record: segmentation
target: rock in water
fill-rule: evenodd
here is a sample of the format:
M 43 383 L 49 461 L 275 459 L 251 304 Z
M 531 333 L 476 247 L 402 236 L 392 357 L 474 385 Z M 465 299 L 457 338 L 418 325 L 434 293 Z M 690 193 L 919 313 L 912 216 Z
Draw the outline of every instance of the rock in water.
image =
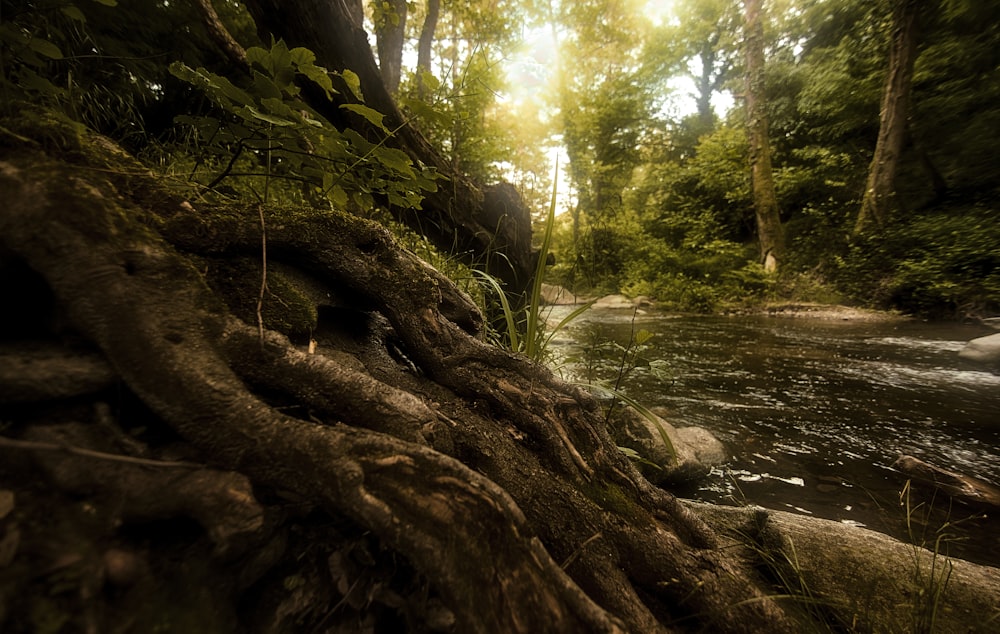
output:
M 964 359 L 992 366 L 996 368 L 1000 368 L 1000 333 L 984 336 L 969 341 L 963 349 L 959 352 L 959 356 Z

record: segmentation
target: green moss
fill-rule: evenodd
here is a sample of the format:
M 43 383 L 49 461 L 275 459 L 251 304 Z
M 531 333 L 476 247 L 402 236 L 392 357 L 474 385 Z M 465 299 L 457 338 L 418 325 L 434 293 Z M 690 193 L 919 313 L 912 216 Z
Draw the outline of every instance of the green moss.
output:
M 604 481 L 597 481 L 583 487 L 588 497 L 604 510 L 635 522 L 641 522 L 644 518 L 648 519 L 648 513 L 641 508 L 631 497 L 616 484 Z
M 265 293 L 261 313 L 265 328 L 275 330 L 291 336 L 309 334 L 315 330 L 318 317 L 316 304 L 306 292 L 279 270 L 269 270 L 267 276 L 267 289 Z M 213 260 L 207 263 L 207 279 L 211 288 L 225 299 L 234 314 L 248 323 L 257 323 L 257 306 L 260 293 L 262 270 L 261 261 L 248 258 L 239 259 Z

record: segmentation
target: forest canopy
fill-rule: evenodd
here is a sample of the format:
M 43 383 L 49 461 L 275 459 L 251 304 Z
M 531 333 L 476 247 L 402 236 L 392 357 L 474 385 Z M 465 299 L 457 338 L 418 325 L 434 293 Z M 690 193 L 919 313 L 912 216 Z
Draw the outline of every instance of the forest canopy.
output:
M 382 96 L 347 106 L 377 131 L 368 138 L 330 137 L 294 104 L 303 100 L 287 81 L 315 80 L 321 66 L 300 58 L 294 42 L 268 41 L 239 2 L 222 2 L 217 8 L 226 30 L 252 47 L 253 84 L 225 94 L 232 75 L 215 39 L 201 27 L 196 3 L 156 3 L 143 14 L 131 2 L 33 3 L 4 9 L 6 104 L 22 93 L 53 105 L 202 184 L 261 192 L 248 175 L 261 173 L 264 154 L 274 159 L 268 193 L 321 204 L 351 203 L 370 215 L 387 208 L 418 233 L 432 232 L 438 221 L 405 212 L 444 183 L 446 172 L 461 173 L 487 185 L 511 182 L 541 223 L 552 186 L 553 155 L 565 155 L 550 279 L 583 294 L 648 295 L 675 309 L 712 312 L 775 300 L 839 301 L 947 317 L 981 317 L 997 309 L 995 202 L 999 167 L 990 140 L 998 120 L 995 10 L 989 3 L 826 0 L 784 0 L 766 3 L 761 14 L 763 60 L 760 88 L 748 93 L 743 4 L 726 0 L 538 2 L 372 2 L 356 9 L 400 119 L 381 120 Z M 772 275 L 764 266 L 754 189 L 765 177 L 751 178 L 746 103 L 753 91 L 769 126 L 767 160 L 783 248 L 782 270 Z M 873 160 L 880 138 L 880 120 L 900 12 L 909 6 L 910 75 L 891 161 Z M 391 138 L 404 120 L 440 152 L 443 163 L 408 166 L 377 133 Z M 483 247 L 443 235 L 434 240 L 445 252 Z M 864 196 L 875 166 L 885 164 L 877 196 Z M 336 84 L 343 93 L 358 89 L 348 68 Z M 872 206 L 879 199 L 877 222 L 861 230 Z M 533 270 L 524 248 L 515 270 Z M 327 79 L 304 90 L 335 90 Z M 280 47 L 296 53 L 274 65 Z M 514 273 L 498 276 L 518 287 Z M 286 144 L 266 153 L 267 143 Z

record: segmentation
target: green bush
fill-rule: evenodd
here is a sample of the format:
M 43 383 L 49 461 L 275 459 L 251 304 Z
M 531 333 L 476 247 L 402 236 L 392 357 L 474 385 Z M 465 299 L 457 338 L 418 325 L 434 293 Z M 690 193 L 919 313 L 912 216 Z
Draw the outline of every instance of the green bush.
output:
M 939 209 L 890 228 L 882 235 L 863 238 L 852 244 L 848 255 L 840 260 L 839 283 L 848 294 L 881 308 L 894 308 L 910 313 L 933 317 L 963 318 L 984 316 L 1000 311 L 1000 227 L 994 210 L 982 206 L 959 211 Z

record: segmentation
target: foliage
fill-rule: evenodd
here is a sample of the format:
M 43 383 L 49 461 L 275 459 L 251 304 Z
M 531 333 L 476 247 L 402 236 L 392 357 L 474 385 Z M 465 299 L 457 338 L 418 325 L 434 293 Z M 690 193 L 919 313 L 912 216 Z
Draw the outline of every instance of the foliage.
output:
M 118 141 L 137 154 L 156 142 L 173 127 L 173 115 L 186 105 L 199 99 L 168 73 L 168 63 L 175 61 L 221 71 L 219 58 L 201 24 L 193 2 L 118 2 L 114 0 L 49 0 L 29 3 L 4 0 L 0 9 L 0 52 L 3 74 L 0 84 L 3 109 L 16 109 L 25 101 L 53 109 Z M 241 3 L 218 3 L 218 11 L 232 32 L 242 41 L 255 42 L 254 25 Z
M 331 75 L 337 75 L 359 101 L 363 99 L 358 78 L 350 69 L 334 74 L 316 65 L 313 53 L 303 48 L 290 49 L 279 40 L 268 50 L 258 47 L 247 48 L 247 56 L 251 64 L 252 82 L 244 88 L 203 68 L 193 69 L 181 63 L 171 64 L 171 71 L 175 76 L 203 90 L 217 107 L 219 111 L 196 116 L 180 116 L 176 121 L 196 131 L 200 152 L 198 164 L 223 165 L 221 172 L 213 175 L 208 187 L 214 187 L 224 179 L 261 176 L 255 165 L 267 163 L 267 176 L 305 184 L 340 208 L 350 202 L 361 210 L 373 207 L 375 195 L 383 196 L 391 205 L 419 208 L 423 191 L 435 191 L 436 172 L 431 168 L 416 165 L 406 153 L 383 144 L 394 132 L 385 127 L 382 114 L 362 103 L 345 103 L 342 108 L 362 117 L 383 132 L 382 140 L 374 143 L 349 128 L 338 130 L 300 99 L 300 82 L 307 82 L 320 89 L 330 98 L 336 92 Z M 248 171 L 233 171 L 245 152 L 249 159 Z
M 591 324 L 582 331 L 583 347 L 581 355 L 569 357 L 566 361 L 574 366 L 575 374 L 581 379 L 576 383 L 606 401 L 605 420 L 609 424 L 618 403 L 622 403 L 652 424 L 657 431 L 664 448 L 675 461 L 677 453 L 659 417 L 637 399 L 629 395 L 628 386 L 630 377 L 639 372 L 647 373 L 657 380 L 665 381 L 671 378 L 665 362 L 658 360 L 649 361 L 644 354 L 651 348 L 654 334 L 644 329 L 635 330 L 637 312 L 633 312 L 629 340 L 623 345 L 606 337 L 599 327 Z M 661 466 L 647 460 L 634 450 L 626 447 L 619 447 L 631 460 L 657 468 Z M 613 356 L 617 357 L 617 362 L 612 370 L 615 379 L 610 383 L 599 378 L 606 373 L 607 368 L 602 367 L 608 358 Z
M 870 289 L 876 289 L 871 301 L 878 307 L 899 307 L 909 312 L 936 317 L 980 317 L 1000 310 L 1000 232 L 994 208 L 984 206 L 965 209 L 958 213 L 951 209 L 939 209 L 913 218 L 909 223 L 892 227 L 883 234 L 855 242 L 846 256 L 840 259 L 839 282 L 857 296 Z
M 415 119 L 422 131 L 443 154 L 455 169 L 485 183 L 498 182 L 512 166 L 520 166 L 522 162 L 517 156 L 523 148 L 532 146 L 531 140 L 518 138 L 520 127 L 505 120 L 505 112 L 497 106 L 498 96 L 507 91 L 503 62 L 515 45 L 524 15 L 514 7 L 517 3 L 506 0 L 499 2 L 454 2 L 446 0 L 441 3 L 441 13 L 437 26 L 430 69 L 411 68 L 400 89 L 399 102 Z M 425 17 L 425 3 L 418 3 L 409 10 L 408 30 L 412 40 L 417 40 Z

